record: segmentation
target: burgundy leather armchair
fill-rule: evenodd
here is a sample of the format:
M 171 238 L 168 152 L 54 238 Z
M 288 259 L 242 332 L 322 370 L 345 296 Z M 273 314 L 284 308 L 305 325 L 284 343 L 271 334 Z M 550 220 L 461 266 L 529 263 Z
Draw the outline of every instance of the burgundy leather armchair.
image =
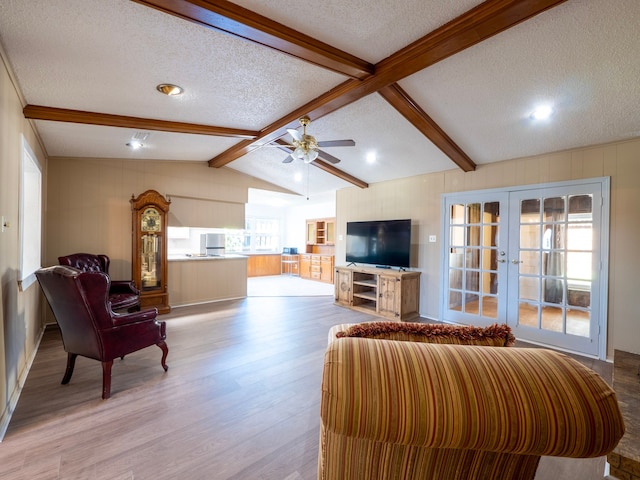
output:
M 65 350 L 68 354 L 67 367 L 62 384 L 69 383 L 74 369 L 75 361 L 78 355 L 98 360 L 102 363 L 103 375 L 102 399 L 110 398 L 112 364 L 114 359 L 156 344 L 162 351 L 161 366 L 167 371 L 166 359 L 169 351 L 166 342 L 166 323 L 157 320 L 157 309 L 153 308 L 135 312 L 118 314 L 109 307 L 108 298 L 110 283 L 108 275 L 102 272 L 82 272 L 75 268 L 64 266 L 54 266 L 37 270 L 36 276 L 59 325 Z
M 121 310 L 133 311 L 139 310 L 140 306 L 139 291 L 131 280 L 112 280 L 109 292 L 109 300 L 114 311 Z M 83 272 L 103 272 L 109 275 L 109 270 L 110 260 L 108 256 L 103 254 L 76 253 L 66 256 L 58 257 L 59 264 L 73 267 Z

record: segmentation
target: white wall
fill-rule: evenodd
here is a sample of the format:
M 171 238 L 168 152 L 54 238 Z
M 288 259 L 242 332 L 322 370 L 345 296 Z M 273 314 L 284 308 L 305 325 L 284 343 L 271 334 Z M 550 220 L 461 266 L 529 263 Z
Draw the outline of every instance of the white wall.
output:
M 335 217 L 335 202 L 329 202 L 302 206 L 290 207 L 286 209 L 286 218 L 287 230 L 285 240 L 286 246 L 298 248 L 298 252 L 304 252 L 306 247 L 306 219 L 330 218 Z
M 280 194 L 249 189 L 249 202 L 246 206 L 245 211 L 247 216 L 260 216 L 281 219 L 281 241 L 282 247 L 297 247 L 299 252 L 304 252 L 306 247 L 306 220 L 310 219 L 327 218 L 335 218 L 335 193 L 324 194 L 306 199 L 298 195 Z

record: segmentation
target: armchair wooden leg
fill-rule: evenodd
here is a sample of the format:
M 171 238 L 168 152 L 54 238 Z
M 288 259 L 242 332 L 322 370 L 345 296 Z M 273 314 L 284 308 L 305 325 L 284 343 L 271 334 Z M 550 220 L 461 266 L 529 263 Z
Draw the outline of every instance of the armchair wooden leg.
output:
M 161 361 L 161 364 L 164 370 L 167 371 L 168 367 L 166 363 L 166 359 L 168 355 L 168 346 L 165 344 L 167 343 L 163 341 L 159 343 L 158 342 L 157 346 L 162 349 L 163 353 Z
M 68 384 L 72 376 L 74 370 L 75 362 L 78 354 L 68 353 L 67 365 L 64 377 L 63 378 L 61 384 Z
M 111 372 L 113 360 L 108 361 L 102 361 L 103 376 L 103 380 L 102 399 L 107 399 L 110 397 L 111 377 Z

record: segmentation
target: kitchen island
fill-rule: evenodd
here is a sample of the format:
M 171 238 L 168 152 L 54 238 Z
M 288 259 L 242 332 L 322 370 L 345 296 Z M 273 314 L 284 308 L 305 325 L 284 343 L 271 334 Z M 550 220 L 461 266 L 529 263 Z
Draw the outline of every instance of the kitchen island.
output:
M 197 304 L 230 299 L 243 298 L 247 296 L 247 256 L 234 254 L 228 254 L 223 256 L 175 255 L 170 255 L 168 259 L 168 285 L 170 302 L 172 307 Z

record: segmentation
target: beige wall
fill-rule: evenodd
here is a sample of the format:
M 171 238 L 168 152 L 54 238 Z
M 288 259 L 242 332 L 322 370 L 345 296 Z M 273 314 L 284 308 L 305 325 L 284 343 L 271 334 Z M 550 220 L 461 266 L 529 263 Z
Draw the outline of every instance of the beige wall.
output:
M 176 196 L 176 200 L 181 206 L 192 201 L 194 211 L 200 211 L 203 204 L 215 204 L 204 200 L 221 201 L 223 205 L 240 205 L 239 209 L 223 208 L 218 209 L 208 208 L 211 212 L 220 214 L 220 227 L 229 226 L 228 212 L 232 211 L 243 217 L 230 224 L 244 226 L 244 205 L 247 200 L 249 187 L 275 190 L 275 186 L 227 168 L 216 169 L 208 167 L 206 163 L 157 161 L 142 161 L 114 159 L 49 158 L 49 162 L 46 243 L 45 265 L 57 264 L 57 256 L 82 251 L 107 254 L 111 260 L 110 275 L 115 279 L 131 279 L 131 212 L 130 199 L 149 189 L 157 190 L 166 197 Z M 181 288 L 178 284 L 169 288 Z
M 19 291 L 17 282 L 20 255 L 19 246 L 19 198 L 20 170 L 23 134 L 28 142 L 43 170 L 43 183 L 46 182 L 47 162 L 35 133 L 22 114 L 22 103 L 8 70 L 2 61 L 2 51 L 0 54 L 0 215 L 4 216 L 11 226 L 0 234 L 0 438 L 16 401 L 21 382 L 23 382 L 39 341 L 42 330 L 42 313 L 38 283 L 33 284 L 23 292 Z
M 421 279 L 420 312 L 422 316 L 437 319 L 440 293 L 440 234 L 441 196 L 445 193 L 458 192 L 600 177 L 611 177 L 610 245 L 607 356 L 612 357 L 614 348 L 640 354 L 640 324 L 635 304 L 637 279 L 640 262 L 638 247 L 640 235 L 640 216 L 637 211 L 640 200 L 640 139 L 613 144 L 497 163 L 478 167 L 476 171 L 467 173 L 456 170 L 371 185 L 368 189 L 350 188 L 339 191 L 337 195 L 337 225 L 336 264 L 345 264 L 346 221 L 400 218 L 411 218 L 417 227 L 412 243 L 418 255 L 418 269 L 422 272 Z M 438 243 L 428 243 L 428 235 L 438 235 Z

